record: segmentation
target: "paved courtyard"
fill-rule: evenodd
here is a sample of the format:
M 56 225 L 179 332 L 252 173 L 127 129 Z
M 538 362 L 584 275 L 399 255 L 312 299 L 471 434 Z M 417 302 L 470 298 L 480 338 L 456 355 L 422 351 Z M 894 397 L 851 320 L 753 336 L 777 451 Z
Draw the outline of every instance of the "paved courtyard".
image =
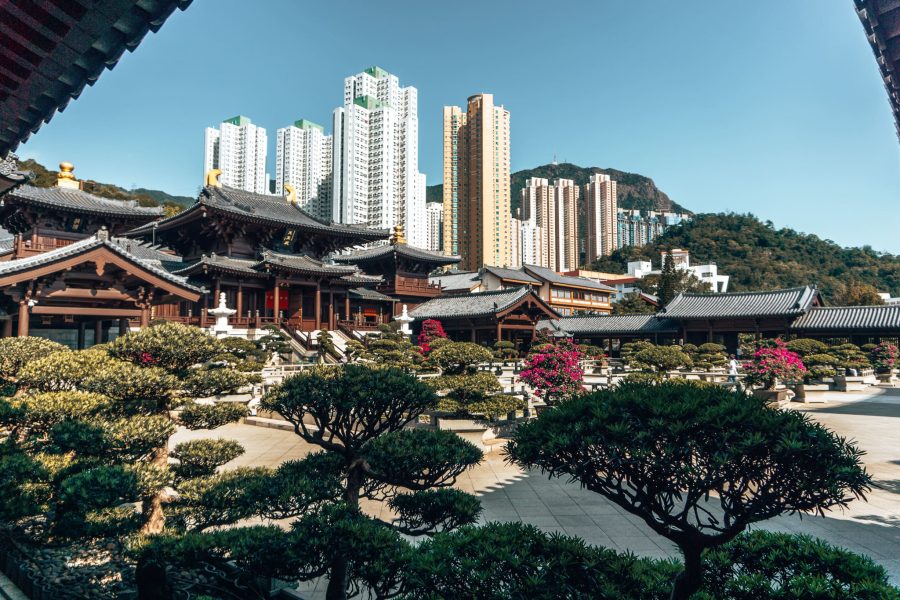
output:
M 807 412 L 814 418 L 839 434 L 854 440 L 866 451 L 865 464 L 875 480 L 875 486 L 865 501 L 854 501 L 847 510 L 828 513 L 826 517 L 802 516 L 782 516 L 759 525 L 765 529 L 809 534 L 856 552 L 870 556 L 888 570 L 895 585 L 900 585 L 900 389 L 879 389 L 866 394 L 824 393 L 817 396 L 828 401 L 821 404 L 793 404 L 790 408 Z M 504 462 L 501 449 L 486 454 L 483 462 L 460 478 L 457 487 L 479 495 L 484 509 L 483 521 L 519 521 L 532 524 L 546 531 L 556 531 L 578 536 L 591 543 L 650 557 L 678 556 L 675 547 L 653 532 L 640 520 L 596 494 L 581 489 L 577 483 L 548 479 L 536 472 L 526 473 Z M 229 425 L 213 432 L 181 432 L 176 440 L 212 436 L 238 440 L 248 451 L 227 466 L 276 465 L 283 461 L 304 456 L 313 449 L 290 431 L 245 425 Z M 365 509 L 373 514 L 382 514 L 386 508 L 372 502 Z M 303 597 L 315 597 L 320 590 L 308 590 Z

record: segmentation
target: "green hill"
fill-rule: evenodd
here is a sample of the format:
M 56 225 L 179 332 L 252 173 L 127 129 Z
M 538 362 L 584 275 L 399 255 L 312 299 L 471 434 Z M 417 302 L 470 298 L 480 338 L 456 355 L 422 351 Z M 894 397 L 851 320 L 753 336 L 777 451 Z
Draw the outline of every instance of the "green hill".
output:
M 91 180 L 81 180 L 84 191 L 105 198 L 124 201 L 133 200 L 143 206 L 167 206 L 180 209 L 193 204 L 196 199 L 184 196 L 174 196 L 162 191 L 142 188 L 137 188 L 130 191 L 113 184 L 102 183 Z M 54 187 L 57 183 L 58 171 L 48 169 L 31 158 L 19 162 L 19 168 L 24 171 L 31 171 L 35 177 L 30 184 L 39 187 Z
M 638 174 L 612 169 L 593 167 L 582 167 L 569 163 L 559 163 L 540 166 L 515 172 L 511 176 L 511 205 L 514 213 L 519 206 L 520 191 L 524 186 L 526 179 L 533 177 L 552 179 L 562 178 L 574 180 L 576 184 L 582 185 L 587 183 L 591 174 L 596 173 L 608 174 L 613 179 L 617 181 L 617 200 L 620 208 L 680 212 L 691 214 L 689 210 L 674 202 L 656 186 L 652 179 Z M 431 202 L 441 202 L 443 185 L 439 184 L 427 187 L 426 201 Z
M 641 247 L 623 248 L 591 265 L 593 269 L 609 272 L 625 272 L 628 260 L 652 260 L 655 266 L 659 265 L 661 251 L 672 247 L 690 250 L 692 264 L 716 263 L 721 274 L 730 276 L 729 291 L 758 290 L 812 284 L 817 284 L 826 295 L 832 294 L 843 286 L 853 281 L 874 286 L 879 291 L 900 295 L 900 257 L 875 251 L 869 246 L 844 248 L 829 240 L 785 228 L 777 230 L 771 222 L 761 222 L 755 215 L 725 214 L 697 214 L 692 221 L 669 229 L 652 243 Z

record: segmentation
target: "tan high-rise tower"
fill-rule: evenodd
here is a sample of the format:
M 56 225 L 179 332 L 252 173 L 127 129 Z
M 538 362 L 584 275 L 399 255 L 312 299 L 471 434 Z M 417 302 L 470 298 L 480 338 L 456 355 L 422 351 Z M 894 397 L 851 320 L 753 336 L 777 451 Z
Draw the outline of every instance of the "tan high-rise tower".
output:
M 618 246 L 617 233 L 617 183 L 606 174 L 592 174 L 588 183 L 584 186 L 586 250 L 585 262 L 589 264 L 602 256 L 610 255 Z
M 495 106 L 492 94 L 477 94 L 468 99 L 466 113 L 458 107 L 444 107 L 444 251 L 462 256 L 461 269 L 477 269 L 484 265 L 507 266 L 512 264 L 512 235 L 510 205 L 510 112 L 501 106 Z
M 523 252 L 522 262 L 552 269 L 559 272 L 577 270 L 579 266 L 579 252 L 578 241 L 580 188 L 571 179 L 559 179 L 551 183 L 545 178 L 528 178 L 521 192 L 522 222 L 533 228 L 536 241 L 531 252 Z

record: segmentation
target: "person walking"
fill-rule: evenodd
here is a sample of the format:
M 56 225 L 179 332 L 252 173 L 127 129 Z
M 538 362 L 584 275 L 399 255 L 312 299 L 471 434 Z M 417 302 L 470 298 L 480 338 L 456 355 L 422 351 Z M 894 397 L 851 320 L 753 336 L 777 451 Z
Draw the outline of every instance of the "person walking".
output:
M 729 379 L 729 383 L 737 384 L 739 363 L 733 353 L 730 357 L 728 371 Z

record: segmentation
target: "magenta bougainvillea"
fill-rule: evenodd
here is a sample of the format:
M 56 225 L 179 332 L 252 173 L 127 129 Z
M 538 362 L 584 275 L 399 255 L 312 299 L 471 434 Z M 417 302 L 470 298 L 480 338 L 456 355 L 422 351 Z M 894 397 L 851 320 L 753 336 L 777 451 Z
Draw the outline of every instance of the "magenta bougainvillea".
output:
M 447 337 L 440 321 L 432 319 L 428 319 L 422 322 L 422 328 L 417 338 L 418 345 L 421 353 L 427 356 L 431 349 L 431 345 L 435 339 L 446 339 Z
M 582 354 L 570 344 L 556 344 L 529 356 L 525 362 L 525 368 L 519 373 L 519 381 L 526 383 L 534 389 L 537 395 L 550 405 L 573 396 L 581 391 L 584 373 L 579 364 Z
M 771 343 L 756 350 L 752 360 L 744 363 L 743 367 L 747 374 L 747 381 L 752 384 L 760 384 L 765 389 L 773 389 L 778 381 L 800 381 L 807 370 L 798 354 L 788 350 L 784 342 L 780 338 Z
M 888 342 L 880 342 L 871 352 L 871 361 L 878 372 L 883 373 L 889 372 L 895 367 L 897 362 L 900 357 L 900 351 L 897 346 Z

